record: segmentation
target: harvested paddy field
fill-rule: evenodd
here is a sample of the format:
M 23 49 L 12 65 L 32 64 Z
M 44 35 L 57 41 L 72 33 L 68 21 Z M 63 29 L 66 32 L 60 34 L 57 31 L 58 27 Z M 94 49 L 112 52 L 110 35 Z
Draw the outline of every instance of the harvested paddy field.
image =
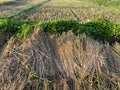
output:
M 115 12 L 115 10 L 107 7 L 101 6 L 98 5 L 91 2 L 90 2 L 79 0 L 72 1 L 72 0 L 68 1 L 70 0 L 62 0 L 60 1 L 56 0 L 52 0 L 47 3 L 46 3 L 41 6 L 39 6 L 31 10 L 26 13 L 22 13 L 16 16 L 14 16 L 14 19 L 20 19 L 25 20 L 23 19 L 30 20 L 35 20 L 39 21 L 50 20 L 48 21 L 52 20 L 63 19 L 72 18 L 82 22 L 89 21 L 87 20 L 98 18 L 106 18 L 112 20 L 110 21 L 120 22 L 120 13 Z

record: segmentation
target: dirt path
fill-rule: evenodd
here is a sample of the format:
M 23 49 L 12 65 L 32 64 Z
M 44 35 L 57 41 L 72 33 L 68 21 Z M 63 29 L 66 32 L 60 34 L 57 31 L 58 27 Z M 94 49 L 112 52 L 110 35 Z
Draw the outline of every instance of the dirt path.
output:
M 13 14 L 21 10 L 29 7 L 35 5 L 39 3 L 43 3 L 42 2 L 47 0 L 16 0 L 16 1 L 3 4 L 0 5 L 0 17 L 7 16 L 11 14 Z

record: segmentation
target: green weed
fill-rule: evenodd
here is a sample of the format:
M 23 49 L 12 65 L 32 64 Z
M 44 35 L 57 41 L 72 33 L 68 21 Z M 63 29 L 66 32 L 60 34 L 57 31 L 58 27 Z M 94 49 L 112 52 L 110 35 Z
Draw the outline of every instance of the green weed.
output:
M 5 32 L 7 33 L 11 33 L 12 35 L 17 37 L 19 39 L 24 39 L 28 36 L 35 26 L 36 24 L 36 22 L 30 21 L 21 21 L 17 20 L 5 19 L 0 19 L 0 29 Z
M 34 73 L 35 74 L 30 75 L 29 79 L 30 77 L 30 81 L 32 81 L 38 79 L 38 75 Z

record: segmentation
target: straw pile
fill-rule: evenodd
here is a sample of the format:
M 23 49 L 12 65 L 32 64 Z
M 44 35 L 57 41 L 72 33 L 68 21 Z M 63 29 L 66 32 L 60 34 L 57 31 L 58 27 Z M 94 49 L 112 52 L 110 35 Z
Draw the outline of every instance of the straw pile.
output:
M 78 36 L 79 37 L 74 36 L 72 32 L 68 32 L 67 34 L 63 33 L 63 35 L 59 36 L 53 36 L 47 35 L 43 32 L 42 28 L 35 28 L 33 32 L 26 40 L 22 41 L 19 40 L 13 37 L 4 44 L 4 47 L 2 47 L 2 51 L 0 54 L 0 90 L 119 90 L 120 88 L 120 44 L 116 43 L 113 47 L 108 44 L 100 44 L 98 41 L 92 40 L 88 38 L 84 35 Z

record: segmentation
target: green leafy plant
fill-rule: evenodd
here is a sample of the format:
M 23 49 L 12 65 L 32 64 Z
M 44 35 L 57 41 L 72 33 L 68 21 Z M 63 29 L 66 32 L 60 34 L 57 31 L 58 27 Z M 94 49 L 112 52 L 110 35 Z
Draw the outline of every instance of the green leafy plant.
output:
M 37 22 L 29 21 L 21 21 L 17 20 L 5 19 L 0 19 L 0 29 L 5 32 L 10 33 L 20 39 L 25 39 L 29 34 L 34 27 L 35 27 L 36 23 Z
M 114 41 L 120 42 L 120 24 L 114 24 L 112 28 L 112 30 Z
M 44 31 L 51 34 L 55 34 L 60 35 L 64 32 L 66 32 L 70 30 L 74 31 L 73 32 L 78 29 L 79 29 L 79 23 L 77 21 L 73 20 L 69 19 L 71 20 L 59 20 L 43 23 L 45 24 L 41 24 L 44 26 Z
M 31 81 L 38 79 L 38 75 L 35 73 L 33 74 L 31 74 L 29 78 L 30 78 L 30 82 Z
M 37 26 L 38 27 L 42 26 L 44 31 L 48 34 L 53 35 L 60 35 L 64 32 L 68 32 L 70 29 L 75 35 L 79 35 L 84 33 L 88 36 L 94 39 L 104 42 L 109 42 L 111 44 L 117 41 L 118 42 L 120 42 L 120 24 L 116 24 L 112 22 L 109 21 L 109 20 L 101 18 L 97 18 L 99 19 L 92 20 L 88 22 L 83 24 L 71 19 L 65 20 L 57 20 L 46 22 L 42 22 L 26 21 L 17 20 L 5 19 L 0 19 L 0 29 L 5 32 L 11 33 L 12 35 L 17 37 L 19 39 L 26 39 L 29 34 L 31 33 L 34 28 L 35 27 Z
M 82 80 L 82 76 L 79 74 L 77 74 L 76 77 L 77 79 Z
M 112 29 L 113 23 L 112 23 L 109 21 L 105 19 L 98 18 L 98 19 L 88 22 L 84 24 L 84 29 L 80 31 L 83 32 L 84 32 L 91 37 L 98 40 L 103 41 L 109 41 L 109 39 L 112 35 Z

